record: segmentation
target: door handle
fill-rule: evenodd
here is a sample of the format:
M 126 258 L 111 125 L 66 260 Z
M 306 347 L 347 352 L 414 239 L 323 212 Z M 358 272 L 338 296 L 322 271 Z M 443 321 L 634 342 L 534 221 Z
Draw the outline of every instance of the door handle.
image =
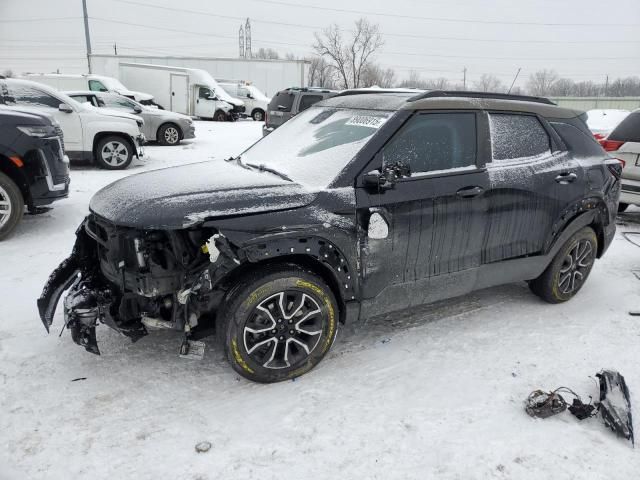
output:
M 465 187 L 457 191 L 456 194 L 458 197 L 465 198 L 470 198 L 478 196 L 484 193 L 484 189 L 482 187 L 478 186 L 468 186 L 470 187 Z
M 566 173 L 562 173 L 555 177 L 555 181 L 558 183 L 563 184 L 567 184 L 572 182 L 576 180 L 578 175 L 572 172 L 569 173 L 565 172 Z

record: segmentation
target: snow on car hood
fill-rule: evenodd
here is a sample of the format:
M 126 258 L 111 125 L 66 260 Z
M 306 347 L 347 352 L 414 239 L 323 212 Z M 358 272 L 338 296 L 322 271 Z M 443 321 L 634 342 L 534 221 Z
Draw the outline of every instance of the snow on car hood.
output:
M 183 166 L 173 167 L 128 176 L 105 187 L 96 193 L 90 203 L 90 211 L 117 225 L 146 229 L 178 229 L 187 227 L 208 219 L 288 209 L 309 205 L 317 195 L 298 184 L 286 181 L 271 173 L 249 170 L 232 163 L 216 161 L 208 161 Z
M 135 121 L 143 121 L 141 117 L 120 110 L 101 107 L 96 107 L 86 102 L 81 104 L 88 109 L 90 109 L 94 112 L 103 115 L 111 117 L 116 117 L 129 119 Z

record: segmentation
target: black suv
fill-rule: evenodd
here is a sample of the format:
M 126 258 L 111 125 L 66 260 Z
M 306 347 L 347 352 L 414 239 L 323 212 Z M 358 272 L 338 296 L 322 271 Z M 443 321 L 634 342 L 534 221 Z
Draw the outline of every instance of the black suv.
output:
M 272 98 L 267 108 L 265 123 L 263 126 L 263 136 L 265 136 L 299 113 L 307 109 L 320 101 L 338 94 L 338 92 L 333 90 L 312 87 L 298 88 L 292 87 L 278 92 Z
M 544 98 L 435 91 L 418 94 L 346 92 L 311 107 L 227 163 L 206 162 L 133 175 L 107 186 L 92 198 L 89 217 L 80 225 L 72 255 L 52 274 L 38 302 L 43 324 L 49 330 L 59 296 L 70 286 L 64 305 L 65 320 L 75 342 L 98 354 L 94 327 L 99 321 L 136 340 L 150 327 L 171 328 L 185 333 L 182 354 L 203 346 L 196 340 L 214 331 L 233 368 L 246 378 L 269 383 L 299 376 L 318 364 L 333 343 L 340 323 L 464 294 L 477 289 L 510 282 L 528 281 L 532 291 L 550 303 L 564 302 L 575 296 L 586 280 L 596 259 L 603 255 L 613 238 L 622 164 L 608 156 L 591 135 L 580 112 L 556 106 Z
M 8 236 L 23 217 L 25 204 L 33 214 L 39 207 L 49 204 L 58 199 L 68 197 L 69 185 L 69 174 L 68 159 L 64 156 L 62 131 L 53 118 L 42 113 L 1 107 L 0 112 L 0 240 Z

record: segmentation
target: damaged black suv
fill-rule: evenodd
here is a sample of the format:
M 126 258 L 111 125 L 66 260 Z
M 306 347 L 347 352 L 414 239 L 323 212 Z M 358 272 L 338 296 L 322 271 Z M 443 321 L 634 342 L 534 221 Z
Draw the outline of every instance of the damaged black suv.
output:
M 370 90 L 345 92 L 311 107 L 228 162 L 206 162 L 133 175 L 107 186 L 93 197 L 89 215 L 79 227 L 73 253 L 52 274 L 38 302 L 42 321 L 49 330 L 59 298 L 67 289 L 63 316 L 75 342 L 99 354 L 94 327 L 101 322 L 136 341 L 151 328 L 170 328 L 184 333 L 181 354 L 201 356 L 202 337 L 215 333 L 234 370 L 253 381 L 272 382 L 300 376 L 318 364 L 333 344 L 340 323 L 464 294 L 473 290 L 510 282 L 528 281 L 532 291 L 548 302 L 566 302 L 581 289 L 593 265 L 611 243 L 620 188 L 621 163 L 606 154 L 587 129 L 583 113 L 555 106 L 548 99 L 465 92 L 374 92 Z

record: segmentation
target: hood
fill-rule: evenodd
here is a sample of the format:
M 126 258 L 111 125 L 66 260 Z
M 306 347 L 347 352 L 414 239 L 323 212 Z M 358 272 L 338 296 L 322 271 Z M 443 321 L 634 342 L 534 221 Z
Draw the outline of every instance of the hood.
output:
M 271 173 L 249 170 L 232 163 L 221 161 L 209 161 L 156 170 L 129 176 L 111 184 L 96 193 L 90 203 L 90 211 L 117 225 L 145 229 L 180 229 L 211 219 L 289 209 L 305 206 L 312 202 L 317 195 L 298 184 L 286 181 Z
M 160 110 L 160 109 L 144 105 L 143 106 L 143 112 L 146 117 L 146 115 L 162 117 L 169 119 L 182 120 L 191 120 L 191 118 L 187 115 L 182 114 L 168 110 Z
M 153 95 L 147 93 L 135 91 L 129 91 L 128 94 L 132 95 L 135 97 L 136 101 L 144 101 L 153 100 Z

